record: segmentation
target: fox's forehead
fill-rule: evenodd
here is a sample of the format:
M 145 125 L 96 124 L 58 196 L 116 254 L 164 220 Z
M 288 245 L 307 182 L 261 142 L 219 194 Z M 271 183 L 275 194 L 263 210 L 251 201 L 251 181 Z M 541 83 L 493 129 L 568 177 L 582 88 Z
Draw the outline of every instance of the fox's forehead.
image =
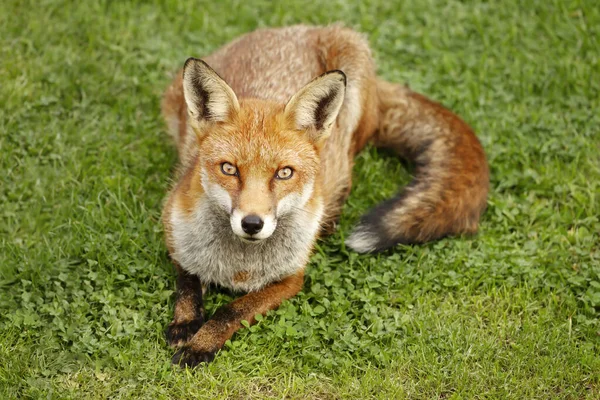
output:
M 254 169 L 270 170 L 288 165 L 311 168 L 318 162 L 316 149 L 304 133 L 290 129 L 285 124 L 280 109 L 270 107 L 266 109 L 253 107 L 249 109 L 242 107 L 242 111 L 236 120 L 231 123 L 221 125 L 208 135 L 203 146 L 204 153 L 215 162 L 225 161 L 234 162 L 239 166 L 252 165 Z
M 231 135 L 225 140 L 220 140 L 212 153 L 212 159 L 216 162 L 226 161 L 234 163 L 238 166 L 251 165 L 257 169 L 271 170 L 272 169 L 286 166 L 307 167 L 311 164 L 317 162 L 316 151 L 310 143 L 295 138 L 287 132 L 278 132 L 273 135 L 263 135 L 259 132 L 254 132 L 253 135 L 241 135 L 235 134 Z

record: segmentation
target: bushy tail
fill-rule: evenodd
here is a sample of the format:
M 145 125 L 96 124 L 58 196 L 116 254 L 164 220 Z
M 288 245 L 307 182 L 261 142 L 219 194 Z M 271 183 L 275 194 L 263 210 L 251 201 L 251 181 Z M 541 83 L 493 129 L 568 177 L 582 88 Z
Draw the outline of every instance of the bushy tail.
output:
M 378 85 L 378 94 L 380 106 L 380 125 L 374 140 L 375 146 L 389 148 L 415 165 L 414 179 L 395 197 L 380 204 L 363 217 L 347 241 L 348 246 L 359 252 L 381 251 L 400 243 L 407 244 L 420 243 L 451 235 L 476 232 L 480 217 L 486 206 L 489 183 L 489 173 L 486 158 L 481 145 L 469 126 L 451 111 L 404 86 L 379 80 Z

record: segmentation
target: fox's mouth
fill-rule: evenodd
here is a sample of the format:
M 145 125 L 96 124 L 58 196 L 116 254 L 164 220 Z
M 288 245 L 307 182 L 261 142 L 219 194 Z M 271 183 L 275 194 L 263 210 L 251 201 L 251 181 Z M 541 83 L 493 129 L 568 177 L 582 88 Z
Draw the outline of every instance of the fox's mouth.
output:
M 246 237 L 238 236 L 243 240 L 241 241 L 252 243 L 262 242 L 261 241 L 265 239 L 263 239 L 252 237 Z

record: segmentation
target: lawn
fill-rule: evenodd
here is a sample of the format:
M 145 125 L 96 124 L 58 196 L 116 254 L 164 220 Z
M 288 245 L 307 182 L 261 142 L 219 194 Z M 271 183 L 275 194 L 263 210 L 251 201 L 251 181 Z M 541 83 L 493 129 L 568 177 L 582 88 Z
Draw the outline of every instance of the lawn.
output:
M 0 372 L 0 398 L 316 398 L 321 399 L 600 398 L 600 8 L 595 0 L 397 1 L 386 0 L 309 2 L 231 1 L 42 1 L 4 0 L 0 2 Z M 409 181 L 411 171 L 390 155 L 370 148 L 358 157 L 353 190 L 336 234 L 320 242 L 308 267 L 304 291 L 249 329 L 240 330 L 211 364 L 193 371 L 173 368 L 163 333 L 173 313 L 175 275 L 164 246 L 160 212 L 177 157 L 159 113 L 160 94 L 187 57 L 205 55 L 233 38 L 258 27 L 298 23 L 325 24 L 338 20 L 367 34 L 382 76 L 411 86 L 453 109 L 474 127 L 487 153 L 491 169 L 491 195 L 477 237 L 451 238 L 420 246 L 402 246 L 380 255 L 358 255 L 344 248 L 342 241 L 359 215 Z M 232 299 L 229 293 L 208 292 L 207 312 Z

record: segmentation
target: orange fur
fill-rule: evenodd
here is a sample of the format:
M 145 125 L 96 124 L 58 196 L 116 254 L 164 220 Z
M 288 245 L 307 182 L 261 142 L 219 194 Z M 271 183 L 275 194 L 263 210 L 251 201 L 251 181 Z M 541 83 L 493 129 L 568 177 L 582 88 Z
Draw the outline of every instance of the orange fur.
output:
M 174 362 L 191 365 L 210 360 L 226 340 L 239 328 L 242 320 L 254 321 L 254 315 L 274 308 L 300 290 L 304 268 L 320 227 L 331 232 L 350 191 L 354 156 L 371 140 L 377 146 L 390 148 L 416 165 L 415 179 L 401 194 L 377 207 L 360 221 L 348 244 L 359 251 L 379 251 L 400 243 L 418 243 L 448 235 L 477 232 L 478 220 L 486 205 L 489 178 L 485 154 L 471 129 L 460 118 L 442 106 L 402 86 L 378 80 L 367 42 L 361 35 L 349 29 L 336 25 L 328 27 L 299 26 L 261 30 L 245 35 L 201 60 L 190 59 L 163 96 L 162 110 L 181 157 L 177 182 L 165 203 L 163 215 L 167 245 L 181 276 L 197 275 L 202 283 L 214 283 L 252 292 L 219 310 L 192 338 L 174 335 L 173 345 L 187 344 L 175 355 Z M 189 310 L 201 309 L 201 299 L 184 294 L 196 283 L 181 278 L 176 316 L 168 331 L 177 333 L 181 323 L 196 314 Z M 246 243 L 251 238 L 237 225 L 249 215 L 259 216 L 274 232 L 259 238 L 260 244 Z M 294 172 L 288 179 L 278 179 L 279 172 L 288 167 Z M 235 174 L 223 171 L 226 163 Z

